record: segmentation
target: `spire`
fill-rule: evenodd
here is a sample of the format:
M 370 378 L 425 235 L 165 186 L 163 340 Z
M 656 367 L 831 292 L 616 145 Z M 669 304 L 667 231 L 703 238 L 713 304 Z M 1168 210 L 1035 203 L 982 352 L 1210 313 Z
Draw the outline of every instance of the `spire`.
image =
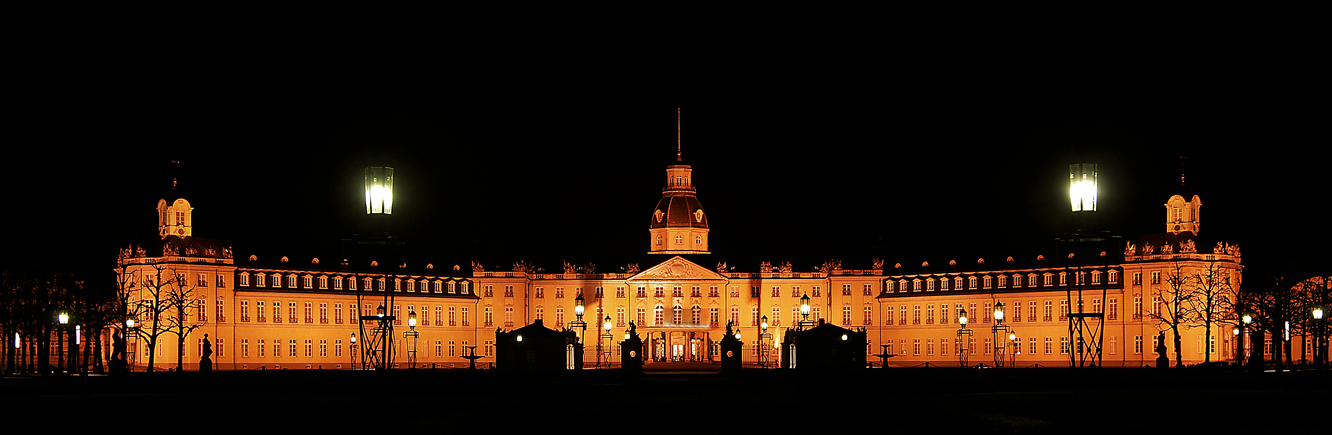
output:
M 677 162 L 682 161 L 681 151 L 680 128 L 680 108 L 677 108 Z
M 1186 156 L 1179 156 L 1180 176 L 1180 186 L 1184 186 L 1186 185 L 1185 181 L 1187 158 Z

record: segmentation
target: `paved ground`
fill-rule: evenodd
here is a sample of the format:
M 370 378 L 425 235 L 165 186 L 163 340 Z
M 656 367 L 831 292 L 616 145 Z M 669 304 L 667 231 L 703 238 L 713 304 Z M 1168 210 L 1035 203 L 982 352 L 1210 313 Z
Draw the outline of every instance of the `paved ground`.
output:
M 873 369 L 850 374 L 814 374 L 777 370 L 749 370 L 733 375 L 684 370 L 661 371 L 634 377 L 601 370 L 531 374 L 457 370 L 398 370 L 387 373 L 335 371 L 292 371 L 136 374 L 118 377 L 60 378 L 23 377 L 0 380 L 0 410 L 21 422 L 110 430 L 125 425 L 155 432 L 212 433 L 221 428 L 267 432 L 282 430 L 394 430 L 440 432 L 449 430 L 486 431 L 521 429 L 565 432 L 572 428 L 593 433 L 785 432 L 804 428 L 883 432 L 926 430 L 947 433 L 994 431 L 1002 433 L 1056 433 L 1074 429 L 1096 434 L 1117 430 L 1149 433 L 1206 430 L 1244 431 L 1303 430 L 1327 427 L 1331 373 L 1240 373 L 1225 371 L 1158 371 L 1138 369 L 1065 370 L 1047 369 L 967 370 L 963 369 Z

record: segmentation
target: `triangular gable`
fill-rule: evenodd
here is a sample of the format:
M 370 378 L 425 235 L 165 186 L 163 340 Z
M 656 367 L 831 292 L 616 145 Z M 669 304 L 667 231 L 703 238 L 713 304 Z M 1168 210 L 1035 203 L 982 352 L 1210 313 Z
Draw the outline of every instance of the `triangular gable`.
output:
M 709 269 L 678 256 L 675 256 L 663 262 L 628 278 L 629 281 L 642 280 L 726 280 L 727 278 Z

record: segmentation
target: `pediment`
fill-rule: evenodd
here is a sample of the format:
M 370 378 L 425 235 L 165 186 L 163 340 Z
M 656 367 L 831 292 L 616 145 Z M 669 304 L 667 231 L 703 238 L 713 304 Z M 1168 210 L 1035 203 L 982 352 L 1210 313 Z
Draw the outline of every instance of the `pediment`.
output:
M 726 277 L 677 255 L 667 260 L 628 278 L 629 281 L 640 280 L 725 280 Z

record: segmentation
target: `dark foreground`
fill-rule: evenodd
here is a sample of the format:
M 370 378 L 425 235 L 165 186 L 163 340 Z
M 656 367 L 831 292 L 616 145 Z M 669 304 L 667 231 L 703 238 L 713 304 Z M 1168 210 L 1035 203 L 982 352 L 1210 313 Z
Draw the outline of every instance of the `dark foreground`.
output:
M 1328 425 L 1330 373 L 1240 373 L 1228 371 L 1156 371 L 1140 369 L 1063 370 L 1049 369 L 966 370 L 936 368 L 871 370 L 843 376 L 750 370 L 734 376 L 700 373 L 661 373 L 629 378 L 605 371 L 563 372 L 543 375 L 461 370 L 397 370 L 392 372 L 296 371 L 137 374 L 119 377 L 57 378 L 6 378 L 0 382 L 0 406 L 14 428 L 50 425 L 54 428 L 189 434 L 236 430 L 270 433 L 277 431 L 395 431 L 437 433 L 448 431 L 533 431 L 603 433 L 783 433 L 803 429 L 887 433 L 921 429 L 937 433 L 1057 433 L 1066 431 L 1172 433 L 1201 430 L 1245 431 L 1324 430 Z

